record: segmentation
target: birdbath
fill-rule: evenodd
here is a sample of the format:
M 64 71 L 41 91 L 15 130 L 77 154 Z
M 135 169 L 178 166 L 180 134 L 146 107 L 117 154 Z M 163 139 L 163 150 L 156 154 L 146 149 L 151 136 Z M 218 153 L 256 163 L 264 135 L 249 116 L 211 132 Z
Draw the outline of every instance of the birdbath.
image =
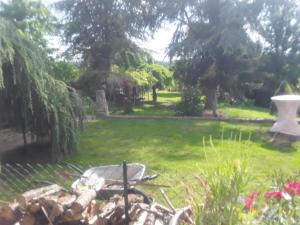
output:
M 275 104 L 278 110 L 278 118 L 277 120 L 271 129 L 271 132 L 281 133 L 290 135 L 295 136 L 300 136 L 300 126 L 297 121 L 297 112 L 300 105 L 300 95 L 282 95 L 280 96 L 275 96 L 271 98 L 271 99 Z

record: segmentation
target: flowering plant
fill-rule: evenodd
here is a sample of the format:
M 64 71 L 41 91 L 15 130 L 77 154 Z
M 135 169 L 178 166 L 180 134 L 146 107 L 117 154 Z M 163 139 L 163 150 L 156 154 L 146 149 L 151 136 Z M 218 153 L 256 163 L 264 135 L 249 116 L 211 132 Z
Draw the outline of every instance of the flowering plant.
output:
M 264 200 L 261 205 L 257 205 L 254 203 L 258 202 L 258 198 L 259 194 L 256 192 L 252 192 L 249 196 L 244 199 L 244 201 L 246 212 L 251 214 L 255 218 L 251 218 L 257 223 L 272 224 L 299 224 L 300 218 L 300 183 L 294 182 L 287 183 L 282 189 L 276 187 L 276 191 L 270 192 L 266 192 L 264 195 Z
M 245 198 L 240 197 L 247 182 L 247 169 L 240 167 L 240 164 L 230 163 L 226 163 L 218 168 L 213 174 L 213 176 L 201 176 L 197 178 L 200 183 L 201 191 L 199 196 L 199 185 L 197 190 L 192 190 L 191 187 L 186 187 L 189 198 L 187 199 L 189 203 L 194 206 L 195 213 L 194 217 L 196 225 L 216 224 L 219 225 L 227 224 L 238 225 L 268 224 L 285 225 L 300 225 L 300 182 L 295 180 L 289 181 L 276 177 L 273 191 L 261 192 L 252 192 Z

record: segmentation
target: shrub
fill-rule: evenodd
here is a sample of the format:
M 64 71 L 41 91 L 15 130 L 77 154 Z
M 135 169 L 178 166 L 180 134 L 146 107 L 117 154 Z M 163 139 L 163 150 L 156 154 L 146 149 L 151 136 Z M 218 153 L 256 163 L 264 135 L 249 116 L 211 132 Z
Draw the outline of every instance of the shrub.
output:
M 203 102 L 200 97 L 200 92 L 198 89 L 194 88 L 188 88 L 184 90 L 181 97 L 181 100 L 176 107 L 176 115 L 179 116 L 201 116 L 202 114 L 204 105 Z
M 124 108 L 123 113 L 126 114 L 130 114 L 134 112 L 133 109 L 133 104 L 131 100 L 127 97 L 125 95 L 123 102 Z
M 244 224 L 282 224 L 297 225 L 300 220 L 300 184 L 299 179 L 295 178 L 285 179 L 286 175 L 275 174 L 275 179 L 272 186 L 275 189 L 266 191 L 260 189 L 256 190 L 243 198 L 243 191 L 248 181 L 248 175 L 247 170 L 243 163 L 228 163 L 219 165 L 213 174 L 198 177 L 199 185 L 197 190 L 192 191 L 188 189 L 189 196 L 188 201 L 194 208 L 194 217 L 196 225 L 217 224 L 215 225 L 229 224 L 233 225 Z
M 200 185 L 202 187 L 203 191 L 202 203 L 196 205 L 196 225 L 205 224 L 214 224 L 218 225 L 225 224 L 239 224 L 240 220 L 240 213 L 243 206 L 243 202 L 241 202 L 239 196 L 242 192 L 248 180 L 246 172 L 246 168 L 243 163 L 238 162 L 236 163 L 226 163 L 217 168 L 215 172 L 210 176 L 205 176 L 199 177 Z
M 248 217 L 247 219 L 251 221 L 255 224 L 287 224 L 291 225 L 295 224 L 299 224 L 300 218 L 300 185 L 299 178 L 295 177 L 288 177 L 281 172 L 277 172 L 273 175 L 273 179 L 272 185 L 273 189 L 261 194 L 255 199 L 251 202 L 250 206 L 246 212 Z
M 87 115 L 91 116 L 96 117 L 96 106 L 95 102 L 89 97 L 87 96 L 83 96 L 81 97 L 82 101 L 82 107 L 83 105 L 85 115 Z

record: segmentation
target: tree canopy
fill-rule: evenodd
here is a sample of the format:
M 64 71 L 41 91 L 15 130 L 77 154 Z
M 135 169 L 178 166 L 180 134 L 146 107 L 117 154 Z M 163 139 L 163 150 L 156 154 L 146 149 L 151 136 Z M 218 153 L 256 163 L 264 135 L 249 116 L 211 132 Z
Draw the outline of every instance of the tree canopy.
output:
M 65 40 L 69 43 L 74 54 L 78 54 L 83 57 L 89 76 L 93 78 L 97 90 L 101 90 L 105 89 L 107 79 L 111 72 L 112 66 L 116 61 L 116 54 L 121 52 L 129 46 L 131 46 L 133 38 L 139 39 L 143 38 L 147 35 L 147 31 L 153 29 L 157 26 L 155 18 L 155 11 L 153 11 L 153 5 L 148 3 L 151 1 L 135 0 L 120 1 L 118 0 L 62 0 L 57 4 L 57 8 L 63 11 L 65 15 L 63 20 Z M 102 91 L 98 91 L 97 100 L 97 114 L 103 116 L 108 115 L 108 108 L 106 102 L 105 96 Z
M 23 131 L 25 145 L 26 143 L 26 133 L 31 132 L 35 136 L 45 138 L 50 141 L 51 145 L 53 159 L 55 159 L 60 155 L 66 155 L 76 149 L 76 143 L 78 122 L 78 117 L 81 113 L 80 106 L 80 101 L 75 91 L 68 87 L 64 82 L 56 80 L 48 74 L 51 72 L 49 58 L 46 51 L 42 48 L 39 41 L 40 39 L 34 40 L 34 34 L 24 34 L 29 31 L 21 29 L 15 24 L 15 20 L 9 20 L 0 16 L 0 98 L 1 110 L 1 117 L 5 117 L 9 124 L 14 126 Z M 1 8 L 1 12 L 4 13 L 5 9 Z M 29 19 L 30 22 L 34 22 Z
M 0 4 L 0 16 L 10 21 L 17 29 L 21 30 L 23 34 L 26 38 L 34 41 L 40 45 L 46 47 L 47 42 L 45 38 L 45 34 L 53 34 L 56 29 L 56 19 L 51 13 L 46 6 L 41 3 L 41 1 L 31 0 L 10 0 L 6 2 L 8 3 L 2 2 Z
M 260 62 L 254 76 L 258 83 L 260 83 L 260 87 L 254 89 L 250 97 L 254 96 L 257 104 L 263 106 L 268 106 L 270 97 L 271 97 L 281 85 L 282 81 L 286 82 L 295 87 L 300 73 L 299 61 L 300 33 L 300 25 L 299 20 L 300 16 L 298 8 L 297 1 L 289 0 L 285 1 L 281 0 L 266 0 L 258 1 L 258 0 L 253 3 L 252 11 L 258 15 L 252 18 L 251 28 L 258 36 L 262 46 L 262 52 Z
M 183 85 L 201 88 L 203 93 L 206 97 L 206 108 L 216 109 L 218 94 L 227 93 L 235 98 L 241 98 L 245 95 L 249 98 L 254 98 L 256 103 L 264 98 L 264 106 L 269 104 L 271 96 L 280 85 L 281 81 L 285 80 L 293 86 L 296 85 L 300 73 L 299 66 L 299 4 L 294 0 L 258 0 L 254 1 L 224 0 L 210 0 L 198 1 L 192 0 L 184 1 L 174 0 L 176 1 L 165 0 L 159 5 L 164 19 L 175 23 L 177 27 L 169 47 L 169 56 L 174 59 L 175 78 L 179 80 Z
M 248 3 L 243 1 L 231 0 L 208 0 L 206 1 L 188 1 L 177 8 L 177 17 L 171 19 L 176 21 L 178 25 L 176 32 L 174 33 L 172 42 L 169 48 L 169 54 L 171 58 L 176 57 L 180 59 L 175 66 L 175 74 L 187 85 L 199 85 L 203 90 L 206 97 L 206 107 L 216 111 L 217 89 L 223 89 L 229 92 L 233 92 L 238 80 L 238 75 L 249 67 L 250 58 L 254 55 L 254 51 L 249 52 L 254 47 L 246 31 L 247 19 L 245 13 Z

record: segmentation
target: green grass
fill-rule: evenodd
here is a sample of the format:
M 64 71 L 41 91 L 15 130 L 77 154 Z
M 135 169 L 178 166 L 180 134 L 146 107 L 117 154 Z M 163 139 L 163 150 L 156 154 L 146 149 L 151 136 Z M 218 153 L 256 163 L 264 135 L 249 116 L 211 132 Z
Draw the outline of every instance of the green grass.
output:
M 158 102 L 169 102 L 176 103 L 180 101 L 181 95 L 179 92 L 171 92 L 164 90 L 160 90 L 162 91 L 158 91 Z
M 149 168 L 162 174 L 158 182 L 163 183 L 169 183 L 175 187 L 169 191 L 170 197 L 176 197 L 176 204 L 182 204 L 183 193 L 180 181 L 185 181 L 188 176 L 191 181 L 192 175 L 205 171 L 210 171 L 224 161 L 236 161 L 246 156 L 249 160 L 251 178 L 249 190 L 263 185 L 268 176 L 272 174 L 276 169 L 281 169 L 287 174 L 292 174 L 299 170 L 300 158 L 299 143 L 292 146 L 284 146 L 276 147 L 268 143 L 266 132 L 272 124 L 233 123 L 187 120 L 135 120 L 113 119 L 105 119 L 101 120 L 89 122 L 80 139 L 79 150 L 69 161 L 85 165 L 119 164 L 124 160 L 143 163 Z M 249 142 L 250 135 L 252 136 Z
M 232 106 L 222 103 L 219 106 L 219 111 L 223 113 L 227 116 L 233 117 L 244 118 L 256 118 L 269 119 L 273 119 L 276 117 L 269 113 L 269 109 L 260 107 L 250 106 Z
M 134 114 L 136 115 L 155 116 L 174 116 L 175 113 L 173 105 L 163 104 L 164 103 L 159 103 L 157 104 L 144 104 L 140 106 L 135 107 L 134 110 Z
M 150 103 L 145 103 L 145 104 L 134 106 L 132 115 L 154 116 L 174 116 L 175 112 L 174 110 L 174 106 L 169 104 L 159 103 L 154 104 Z M 109 107 L 111 115 L 124 115 L 124 111 L 123 107 L 114 105 Z
M 138 105 L 134 107 L 134 115 L 157 116 L 175 116 L 175 106 L 180 100 L 180 92 L 171 92 L 164 90 L 160 90 L 162 91 L 158 91 L 158 99 L 156 104 L 152 104 L 151 102 L 146 103 L 142 105 Z M 273 119 L 276 117 L 269 114 L 269 109 L 260 107 L 250 106 L 244 106 L 232 105 L 226 104 L 221 102 L 218 109 L 219 113 L 229 117 L 242 118 L 247 118 L 254 119 L 258 118 L 263 119 Z M 113 115 L 119 115 L 123 114 L 123 108 L 119 106 L 110 106 L 110 110 Z M 148 100 L 148 93 L 146 94 L 144 99 Z
M 133 111 L 134 109 L 134 115 L 155 116 L 174 116 L 175 114 L 175 107 L 176 103 L 180 101 L 180 93 L 176 92 L 172 92 L 161 90 L 163 91 L 158 91 L 158 96 L 157 103 L 153 103 L 149 102 L 141 105 L 138 105 L 134 106 Z M 110 108 L 110 113 L 114 115 L 122 115 L 123 113 L 123 108 L 120 106 L 112 105 L 108 108 Z M 148 100 L 148 95 L 147 92 L 145 96 L 145 100 Z

